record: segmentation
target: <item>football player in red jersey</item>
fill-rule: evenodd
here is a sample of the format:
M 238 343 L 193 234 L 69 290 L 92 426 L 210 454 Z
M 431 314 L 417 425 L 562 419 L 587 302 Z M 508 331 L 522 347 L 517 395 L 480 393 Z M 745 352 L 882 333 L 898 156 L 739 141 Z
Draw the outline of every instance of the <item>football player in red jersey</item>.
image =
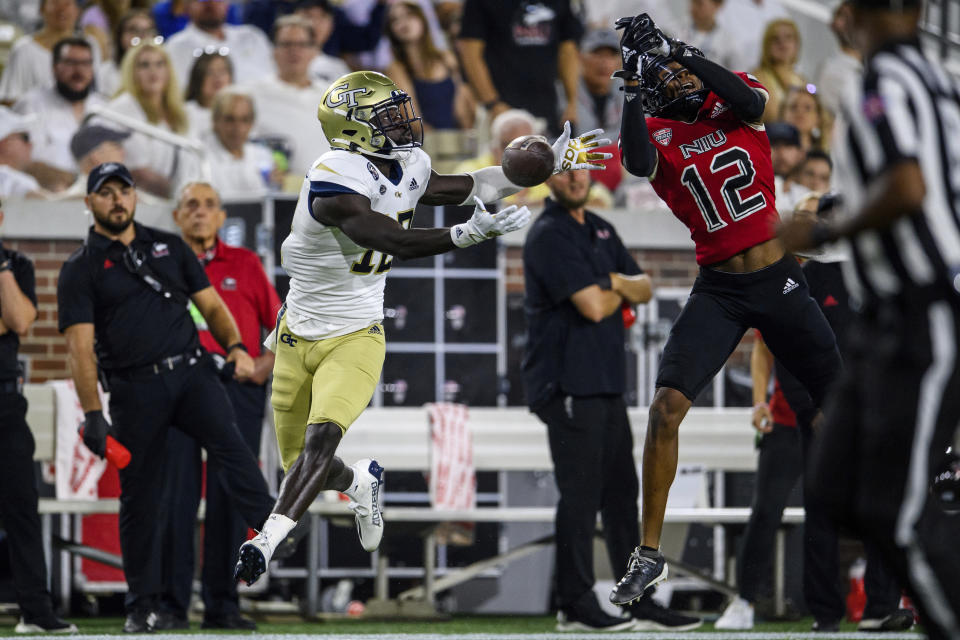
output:
M 760 329 L 772 353 L 803 383 L 818 407 L 841 364 L 833 332 L 810 293 L 798 262 L 785 252 L 774 230 L 779 220 L 775 206 L 774 181 L 769 142 L 761 120 L 768 93 L 750 74 L 732 72 L 704 58 L 700 51 L 681 42 L 665 38 L 647 14 L 617 20 L 617 28 L 625 29 L 621 42 L 625 99 L 621 132 L 622 163 L 631 174 L 649 178 L 655 190 L 692 233 L 700 271 L 689 298 L 671 330 L 658 370 L 655 396 L 650 407 L 642 467 L 642 544 L 634 551 L 626 573 L 609 596 L 613 603 L 626 604 L 642 596 L 647 588 L 667 577 L 667 567 L 659 546 L 668 492 L 676 474 L 679 425 L 696 397 L 723 365 L 749 327 Z

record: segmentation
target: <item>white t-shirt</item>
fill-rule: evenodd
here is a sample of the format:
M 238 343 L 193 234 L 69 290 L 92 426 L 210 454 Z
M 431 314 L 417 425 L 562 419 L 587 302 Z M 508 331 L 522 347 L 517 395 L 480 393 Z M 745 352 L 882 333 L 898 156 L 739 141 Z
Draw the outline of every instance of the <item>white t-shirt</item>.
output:
M 184 107 L 187 115 L 189 136 L 194 138 L 199 139 L 212 131 L 212 110 L 202 106 L 197 102 L 193 100 L 185 103 Z
M 849 84 L 859 83 L 863 74 L 863 66 L 860 60 L 854 56 L 841 51 L 838 55 L 829 58 L 823 65 L 817 85 L 818 89 L 818 95 L 823 105 L 834 114 L 839 114 L 842 93 Z
M 53 85 L 52 52 L 41 45 L 31 36 L 23 36 L 14 43 L 10 51 L 7 63 L 0 78 L 0 100 L 14 102 L 22 97 L 33 88 Z M 100 64 L 99 44 L 90 38 L 86 38 L 91 44 L 94 68 L 96 70 Z
M 343 60 L 337 57 L 321 53 L 314 58 L 311 62 L 308 71 L 310 77 L 314 84 L 322 87 L 327 88 L 337 79 L 342 76 L 350 73 L 350 69 Z
M 171 180 L 175 193 L 178 186 L 199 177 L 199 161 L 195 153 L 187 149 L 177 149 L 173 145 L 138 132 L 133 132 L 123 143 L 127 167 L 131 169 L 148 168 Z M 168 132 L 172 131 L 166 122 L 150 123 L 141 106 L 130 93 L 122 93 L 106 105 L 111 110 L 151 125 Z M 104 118 L 94 118 L 98 124 L 116 129 L 123 129 L 122 125 Z
M 32 89 L 14 105 L 13 110 L 22 114 L 33 114 L 35 118 L 30 134 L 33 146 L 32 159 L 65 171 L 77 172 L 76 162 L 70 150 L 70 142 L 83 118 L 77 119 L 74 113 L 72 104 L 60 95 L 53 86 Z M 84 115 L 91 107 L 105 104 L 106 100 L 98 94 L 91 92 L 84 101 Z
M 267 194 L 267 186 L 264 173 L 268 175 L 273 168 L 273 160 L 270 150 L 261 145 L 250 143 L 244 145 L 242 158 L 235 158 L 220 142 L 212 131 L 208 131 L 200 139 L 204 142 L 212 172 L 212 183 L 223 199 L 248 199 L 261 198 Z
M 282 82 L 275 76 L 247 87 L 247 92 L 254 97 L 256 112 L 256 123 L 254 127 L 254 137 L 274 137 L 283 139 L 291 151 L 289 170 L 295 174 L 304 175 L 317 157 L 328 151 L 330 147 L 317 118 L 317 110 L 327 87 L 313 86 L 302 88 Z
M 743 59 L 747 66 L 744 70 L 751 71 L 759 66 L 761 53 L 762 39 L 765 30 L 768 23 L 779 18 L 790 17 L 780 0 L 762 0 L 762 4 L 757 4 L 757 0 L 725 0 L 717 16 L 717 20 L 720 27 L 730 34 L 734 34 Z
M 0 165 L 0 198 L 7 199 L 23 198 L 31 193 L 42 193 L 42 189 L 39 184 L 32 176 L 7 165 Z
M 712 31 L 700 31 L 688 20 L 678 32 L 678 39 L 703 51 L 706 58 L 732 71 L 751 71 L 756 67 L 756 63 L 748 60 L 743 55 L 738 43 L 738 39 L 731 36 L 728 32 L 717 24 Z
M 99 93 L 108 98 L 113 97 L 121 87 L 121 79 L 120 72 L 114 60 L 110 59 L 103 62 L 96 71 L 96 86 Z
M 392 263 L 390 256 L 356 245 L 340 229 L 319 223 L 309 212 L 311 185 L 335 192 L 346 189 L 368 198 L 372 210 L 396 220 L 406 229 L 411 226 L 415 207 L 426 189 L 431 173 L 431 158 L 421 149 L 417 148 L 403 155 L 399 161 L 401 173 L 398 181 L 394 182 L 384 175 L 363 155 L 342 150 L 332 150 L 316 159 L 304 180 L 292 222 L 291 232 L 282 244 L 282 264 L 291 279 L 286 301 L 288 328 L 297 335 L 310 341 L 344 335 L 383 320 L 383 300 L 386 275 Z
M 165 46 L 171 57 L 180 87 L 185 89 L 188 83 L 190 72 L 196 59 L 195 51 L 203 52 L 206 46 L 226 47 L 234 70 L 233 83 L 251 83 L 273 74 L 275 70 L 272 47 L 266 36 L 259 28 L 249 25 L 223 25 L 225 40 L 220 40 L 208 33 L 201 30 L 191 23 L 181 31 L 170 37 Z

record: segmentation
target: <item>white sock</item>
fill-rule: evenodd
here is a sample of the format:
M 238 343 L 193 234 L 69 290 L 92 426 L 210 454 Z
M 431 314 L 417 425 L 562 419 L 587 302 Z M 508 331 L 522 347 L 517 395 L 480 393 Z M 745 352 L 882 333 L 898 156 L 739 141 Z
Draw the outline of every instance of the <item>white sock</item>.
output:
M 357 499 L 356 498 L 356 494 L 359 488 L 359 474 L 352 467 L 347 467 L 353 475 L 353 479 L 350 484 L 350 485 L 343 493 L 353 500 Z
M 267 541 L 270 549 L 271 555 L 290 532 L 295 527 L 297 522 L 281 514 L 271 513 L 263 527 L 261 534 Z

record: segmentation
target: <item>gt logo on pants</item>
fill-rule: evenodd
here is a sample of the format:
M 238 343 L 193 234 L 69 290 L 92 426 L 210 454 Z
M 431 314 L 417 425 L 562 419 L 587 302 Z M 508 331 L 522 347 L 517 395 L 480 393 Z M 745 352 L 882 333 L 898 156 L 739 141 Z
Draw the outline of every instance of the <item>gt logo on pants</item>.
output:
M 280 341 L 292 347 L 297 343 L 297 340 L 287 333 L 282 333 L 280 337 Z

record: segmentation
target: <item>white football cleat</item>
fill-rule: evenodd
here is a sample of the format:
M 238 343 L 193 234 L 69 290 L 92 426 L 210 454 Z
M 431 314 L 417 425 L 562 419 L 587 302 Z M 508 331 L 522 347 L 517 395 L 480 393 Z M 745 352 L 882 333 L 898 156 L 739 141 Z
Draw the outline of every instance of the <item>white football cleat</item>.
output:
M 383 483 L 382 475 L 384 470 L 374 459 L 362 459 L 350 466 L 355 471 L 355 480 L 357 487 L 347 507 L 354 511 L 358 533 L 362 547 L 369 552 L 375 551 L 378 547 L 382 538 L 384 525 L 380 502 L 380 494 Z
M 754 624 L 754 608 L 749 602 L 742 598 L 736 597 L 727 607 L 721 616 L 714 625 L 714 629 L 725 630 L 748 630 L 753 628 Z

